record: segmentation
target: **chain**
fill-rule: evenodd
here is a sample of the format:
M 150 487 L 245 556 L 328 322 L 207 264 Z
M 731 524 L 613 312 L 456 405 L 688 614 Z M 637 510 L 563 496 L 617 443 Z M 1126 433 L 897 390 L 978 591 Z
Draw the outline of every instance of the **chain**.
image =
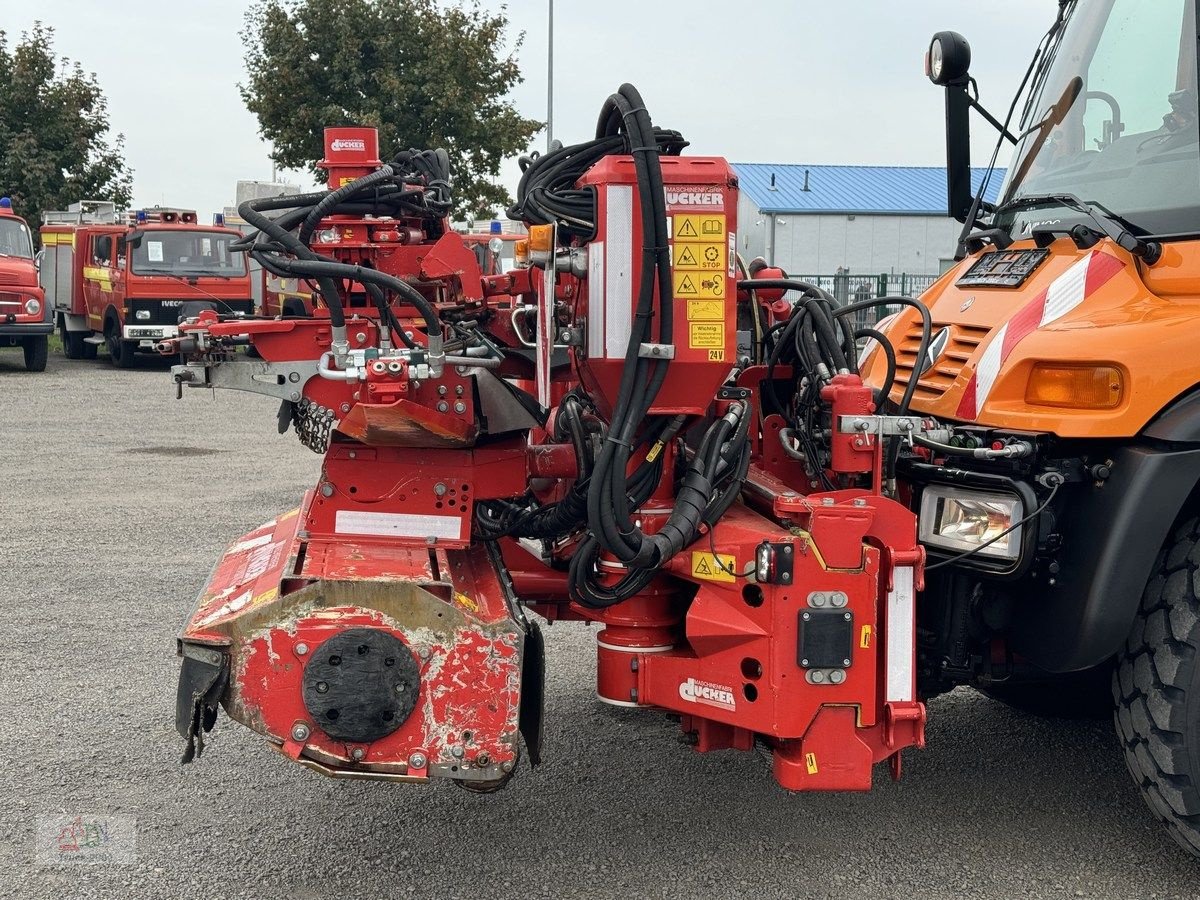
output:
M 333 421 L 333 411 L 312 402 L 306 397 L 292 405 L 292 419 L 299 441 L 317 454 L 324 454 L 328 448 Z

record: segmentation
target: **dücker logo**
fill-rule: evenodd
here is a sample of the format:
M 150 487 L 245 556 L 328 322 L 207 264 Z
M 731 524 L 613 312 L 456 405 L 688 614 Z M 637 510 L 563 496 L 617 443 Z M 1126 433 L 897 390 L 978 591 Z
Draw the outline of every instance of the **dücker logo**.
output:
M 700 681 L 690 678 L 679 685 L 679 694 L 682 699 L 690 702 L 710 705 L 731 711 L 735 710 L 735 702 L 731 687 Z
M 344 150 L 357 151 L 361 152 L 366 150 L 366 145 L 364 140 L 360 139 L 335 139 L 330 146 L 331 150 L 335 152 L 339 152 Z

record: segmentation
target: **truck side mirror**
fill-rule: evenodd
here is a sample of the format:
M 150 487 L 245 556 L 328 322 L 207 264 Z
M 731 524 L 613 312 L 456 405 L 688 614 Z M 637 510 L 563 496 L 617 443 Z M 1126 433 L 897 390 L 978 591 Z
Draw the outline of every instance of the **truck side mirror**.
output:
M 971 186 L 969 110 L 973 104 L 969 91 L 971 51 L 969 43 L 962 35 L 951 31 L 943 31 L 934 35 L 925 59 L 926 74 L 934 84 L 944 87 L 946 95 L 947 205 L 948 215 L 961 222 L 966 221 L 973 203 Z
M 36 268 L 40 270 L 42 265 L 42 262 L 45 256 L 45 249 L 43 248 L 38 250 L 34 257 L 34 263 Z

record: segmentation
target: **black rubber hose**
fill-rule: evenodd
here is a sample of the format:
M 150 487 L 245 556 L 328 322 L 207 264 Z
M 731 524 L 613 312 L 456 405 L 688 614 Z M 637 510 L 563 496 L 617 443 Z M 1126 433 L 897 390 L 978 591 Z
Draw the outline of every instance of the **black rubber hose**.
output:
M 916 358 L 918 362 L 926 357 L 932 333 L 932 319 L 928 307 L 920 301 L 909 297 L 895 296 L 888 296 L 870 300 L 856 302 L 840 308 L 835 312 L 835 318 L 843 318 L 860 310 L 891 305 L 904 305 L 917 309 L 922 321 L 922 332 Z M 908 414 L 911 401 L 914 395 L 919 378 L 917 365 L 915 366 L 907 384 L 898 409 L 900 415 Z
M 801 301 L 814 317 L 814 324 L 835 371 L 851 368 L 850 360 L 846 354 L 846 333 L 840 341 L 835 331 L 833 308 L 836 301 L 826 292 L 811 284 L 793 279 L 751 279 L 738 281 L 738 289 L 780 289 L 796 291 L 802 294 Z M 851 346 L 853 341 L 851 335 L 850 340 Z
M 300 260 L 313 260 L 317 255 L 288 231 L 282 228 L 258 210 L 258 205 L 261 201 L 266 208 L 272 208 L 269 200 L 263 201 L 250 200 L 239 205 L 238 212 L 242 219 L 279 243 Z M 345 328 L 345 316 L 338 287 L 331 276 L 317 277 L 318 287 L 329 311 L 331 327 L 338 328 Z
M 302 223 L 297 238 L 303 243 L 308 244 L 314 231 L 321 219 L 330 214 L 334 208 L 360 191 L 390 180 L 394 174 L 391 166 L 385 165 L 375 171 L 354 180 L 328 193 L 309 210 Z
M 884 384 L 879 390 L 879 401 L 876 405 L 880 408 L 890 395 L 895 380 L 897 358 L 891 342 L 879 331 L 873 328 L 861 328 L 854 333 L 856 339 L 865 337 L 876 341 L 885 355 L 887 364 Z
M 415 307 L 424 320 L 430 334 L 441 335 L 441 322 L 436 310 L 429 301 L 408 283 L 378 270 L 322 259 L 316 260 L 308 259 L 278 260 L 277 264 L 291 274 L 321 277 L 350 279 L 364 285 L 372 283 L 393 291 L 405 302 Z

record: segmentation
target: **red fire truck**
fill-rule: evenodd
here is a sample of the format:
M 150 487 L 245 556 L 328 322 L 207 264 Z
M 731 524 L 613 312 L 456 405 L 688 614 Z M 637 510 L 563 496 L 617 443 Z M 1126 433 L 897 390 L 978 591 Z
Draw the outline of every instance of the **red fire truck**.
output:
M 9 197 L 0 198 L 0 347 L 19 346 L 23 348 L 25 366 L 30 371 L 43 371 L 47 365 L 48 336 L 53 328 L 38 279 L 38 274 L 29 227 L 23 219 L 15 215 Z
M 152 352 L 159 341 L 176 336 L 180 317 L 209 307 L 223 314 L 253 315 L 250 280 L 244 255 L 230 250 L 241 234 L 225 227 L 198 225 L 195 211 L 157 207 L 119 215 L 110 204 L 84 201 L 65 212 L 47 212 L 40 232 L 45 253 L 41 279 L 68 359 L 94 358 L 100 344 L 106 345 L 114 366 L 129 367 L 138 352 Z

